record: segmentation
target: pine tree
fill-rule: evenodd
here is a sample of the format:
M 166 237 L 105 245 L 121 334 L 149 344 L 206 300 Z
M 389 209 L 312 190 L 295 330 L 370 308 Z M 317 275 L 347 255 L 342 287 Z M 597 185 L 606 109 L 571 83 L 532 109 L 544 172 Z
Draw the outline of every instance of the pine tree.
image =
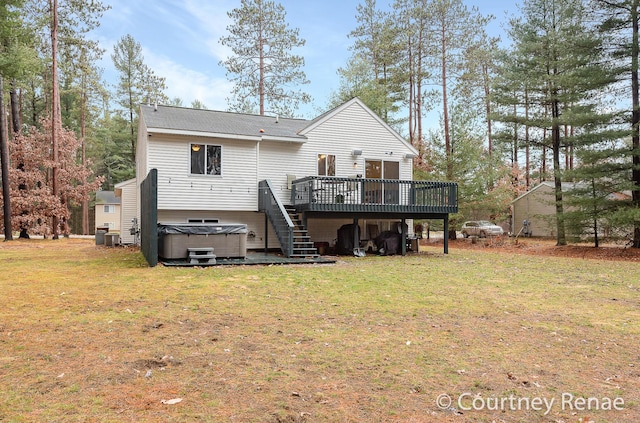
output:
M 144 62 L 141 45 L 128 33 L 120 39 L 114 47 L 114 51 L 111 56 L 114 65 L 119 74 L 119 79 L 116 89 L 115 99 L 128 119 L 129 125 L 130 152 L 133 164 L 135 162 L 136 153 L 137 119 L 137 112 L 140 104 L 146 102 L 165 102 L 169 101 L 164 92 L 166 90 L 165 79 L 156 75 Z
M 640 55 L 640 0 L 595 0 L 595 5 L 603 14 L 604 18 L 600 29 L 608 36 L 608 46 L 611 50 L 612 58 L 622 64 L 619 70 L 619 74 L 624 83 L 616 94 L 621 99 L 628 99 L 626 112 L 629 116 L 629 134 L 632 141 L 629 149 L 632 199 L 631 205 L 625 213 L 633 225 L 633 247 L 640 248 L 640 88 L 639 77 Z
M 0 156 L 2 176 L 3 210 L 3 221 L 5 241 L 12 240 L 12 229 L 10 183 L 9 169 L 10 165 L 9 148 L 9 135 L 7 131 L 5 103 L 4 98 L 4 79 L 14 80 L 27 72 L 25 68 L 29 66 L 29 62 L 34 56 L 33 52 L 26 48 L 25 31 L 23 23 L 20 17 L 20 8 L 23 2 L 22 0 L 5 1 L 0 7 Z
M 402 50 L 399 41 L 398 27 L 390 13 L 386 13 L 377 9 L 376 0 L 365 0 L 364 4 L 358 5 L 356 19 L 359 24 L 348 36 L 355 40 L 351 48 L 353 54 L 346 68 L 342 68 L 337 71 L 341 77 L 343 93 L 340 100 L 347 100 L 353 97 L 358 96 L 375 112 L 386 122 L 395 126 L 401 121 L 396 115 L 400 108 L 405 90 L 401 82 L 402 70 L 400 58 Z
M 286 22 L 286 13 L 283 6 L 270 0 L 241 0 L 241 6 L 227 13 L 234 23 L 226 28 L 231 34 L 221 38 L 219 43 L 232 49 L 233 56 L 220 63 L 225 66 L 228 75 L 235 84 L 232 93 L 232 104 L 231 109 L 243 112 L 254 112 L 257 106 L 260 115 L 264 115 L 267 110 L 287 116 L 292 116 L 300 104 L 311 102 L 310 96 L 302 90 L 290 87 L 309 83 L 303 70 L 304 58 L 292 53 L 293 49 L 304 46 L 306 40 L 299 38 L 299 29 L 291 29 Z
M 580 148 L 580 135 L 589 124 L 604 124 L 607 118 L 597 109 L 603 99 L 598 95 L 612 83 L 611 75 L 603 63 L 602 43 L 595 30 L 587 26 L 584 6 L 580 0 L 529 0 L 521 7 L 522 17 L 511 22 L 511 35 L 514 41 L 514 59 L 506 72 L 517 85 L 511 87 L 507 85 L 502 87 L 503 92 L 510 91 L 524 97 L 522 89 L 526 87 L 526 116 L 509 117 L 503 113 L 502 121 L 520 122 L 529 128 L 538 145 L 549 148 L 553 155 L 557 240 L 558 245 L 566 245 L 564 206 L 562 186 L 564 174 L 561 164 L 561 156 L 568 145 Z M 569 133 L 563 128 L 572 128 Z

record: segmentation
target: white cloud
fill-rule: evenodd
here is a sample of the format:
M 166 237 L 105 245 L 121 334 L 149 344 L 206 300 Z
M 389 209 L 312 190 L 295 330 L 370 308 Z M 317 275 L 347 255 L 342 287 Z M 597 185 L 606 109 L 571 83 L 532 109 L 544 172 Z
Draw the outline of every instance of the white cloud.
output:
M 218 1 L 212 2 L 208 0 L 187 0 L 180 3 L 185 11 L 190 14 L 191 18 L 190 23 L 193 29 L 191 37 L 193 41 L 201 44 L 207 47 L 208 53 L 218 60 L 225 60 L 230 54 L 230 49 L 219 44 L 219 39 L 227 33 L 226 27 L 232 22 L 228 17 L 227 12 L 238 6 L 236 1 Z
M 232 88 L 232 84 L 223 77 L 188 68 L 180 64 L 165 56 L 157 55 L 152 52 L 144 50 L 145 60 L 149 67 L 153 69 L 157 76 L 165 77 L 168 89 L 166 93 L 172 99 L 177 97 L 182 100 L 184 106 L 188 106 L 196 99 L 202 102 L 208 109 L 222 110 L 226 110 L 227 106 L 226 100 Z

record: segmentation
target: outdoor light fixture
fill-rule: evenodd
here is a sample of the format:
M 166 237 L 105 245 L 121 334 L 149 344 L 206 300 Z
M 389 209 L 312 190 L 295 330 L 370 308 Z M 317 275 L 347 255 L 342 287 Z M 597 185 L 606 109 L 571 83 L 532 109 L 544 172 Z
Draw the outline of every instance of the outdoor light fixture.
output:
M 201 146 L 198 144 L 193 144 L 191 147 L 194 152 L 198 152 L 200 150 Z

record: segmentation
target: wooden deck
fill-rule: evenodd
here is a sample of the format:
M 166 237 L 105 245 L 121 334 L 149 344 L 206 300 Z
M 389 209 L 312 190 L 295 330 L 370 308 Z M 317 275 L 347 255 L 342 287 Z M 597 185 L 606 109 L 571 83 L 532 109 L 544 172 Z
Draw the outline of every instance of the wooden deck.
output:
M 392 180 L 356 178 L 316 177 L 312 176 L 292 181 L 291 205 L 301 212 L 331 212 L 357 214 L 370 214 L 403 216 L 407 218 L 440 218 L 444 215 L 457 212 L 458 208 L 457 197 L 457 184 L 449 182 Z

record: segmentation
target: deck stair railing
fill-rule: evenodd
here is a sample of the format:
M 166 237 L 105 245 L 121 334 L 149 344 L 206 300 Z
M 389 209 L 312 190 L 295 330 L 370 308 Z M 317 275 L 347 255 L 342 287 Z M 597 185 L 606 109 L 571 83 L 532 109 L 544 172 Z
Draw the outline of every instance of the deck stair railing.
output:
M 259 210 L 264 212 L 274 229 L 282 251 L 286 257 L 318 257 L 317 251 L 295 209 L 286 209 L 283 204 L 275 193 L 269 180 L 264 180 L 259 182 Z

